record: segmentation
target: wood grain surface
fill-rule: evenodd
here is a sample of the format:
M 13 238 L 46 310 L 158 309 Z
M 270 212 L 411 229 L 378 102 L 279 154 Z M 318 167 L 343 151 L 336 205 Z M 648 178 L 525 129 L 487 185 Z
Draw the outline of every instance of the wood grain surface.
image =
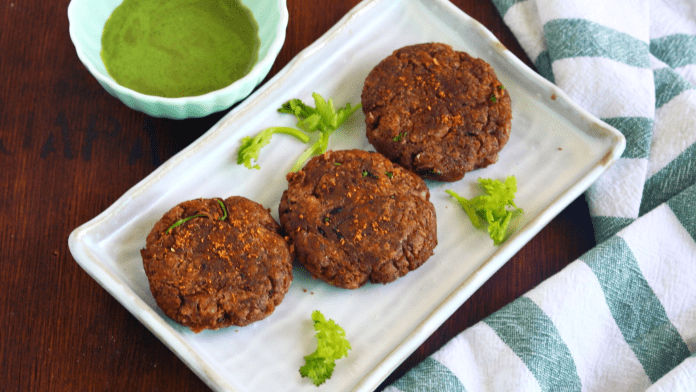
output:
M 133 111 L 105 92 L 80 62 L 68 35 L 67 0 L 4 0 L 0 6 L 0 127 L 0 264 L 0 392 L 49 391 L 207 391 L 206 385 L 108 293 L 79 267 L 69 252 L 67 242 L 70 232 L 99 214 L 135 184 L 214 125 L 227 111 L 199 119 L 177 121 L 155 118 Z M 488 281 L 384 381 L 381 390 L 458 334 L 529 290 L 595 245 L 587 205 L 582 197 L 571 204 Z M 287 0 L 290 17 L 285 43 L 268 77 L 274 75 L 299 52 L 317 39 L 357 4 L 359 0 Z M 532 66 L 490 0 L 452 0 L 455 5 L 490 29 L 508 49 Z

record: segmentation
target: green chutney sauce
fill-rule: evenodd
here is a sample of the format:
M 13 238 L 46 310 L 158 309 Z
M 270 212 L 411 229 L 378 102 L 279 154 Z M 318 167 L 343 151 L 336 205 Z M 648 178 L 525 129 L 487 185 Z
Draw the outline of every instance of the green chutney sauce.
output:
M 246 75 L 257 61 L 260 42 L 258 35 L 258 26 L 250 10 L 238 0 L 126 0 L 114 11 L 107 21 L 103 31 L 101 56 L 108 72 L 119 84 L 144 94 L 166 97 L 179 97 L 200 95 L 223 88 Z

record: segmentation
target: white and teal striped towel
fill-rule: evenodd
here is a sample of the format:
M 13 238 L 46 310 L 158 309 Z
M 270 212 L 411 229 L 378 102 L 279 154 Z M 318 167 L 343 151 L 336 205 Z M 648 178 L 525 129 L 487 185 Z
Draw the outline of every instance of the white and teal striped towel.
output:
M 598 245 L 542 284 L 459 335 L 388 388 L 389 391 L 696 391 L 696 0 L 493 0 L 502 16 L 542 75 L 554 82 L 583 107 L 621 131 L 627 138 L 627 147 L 621 159 L 587 191 L 586 196 L 595 230 Z

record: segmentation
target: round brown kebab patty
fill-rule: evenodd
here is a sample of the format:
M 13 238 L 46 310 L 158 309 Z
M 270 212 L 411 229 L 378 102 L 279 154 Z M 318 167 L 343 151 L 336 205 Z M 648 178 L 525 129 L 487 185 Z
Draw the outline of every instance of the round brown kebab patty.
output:
M 416 175 L 391 162 L 379 153 L 356 150 L 328 151 L 323 155 L 312 158 L 302 170 L 287 175 L 289 186 L 282 196 L 279 208 L 280 222 L 292 242 L 296 258 L 313 276 L 341 288 L 356 289 L 369 281 L 375 283 L 388 283 L 421 266 L 432 254 L 437 243 L 436 210 L 429 200 L 429 191 L 424 181 Z
M 441 181 L 456 181 L 472 170 L 485 167 L 497 161 L 499 152 L 508 140 L 511 128 L 511 103 L 509 95 L 489 64 L 466 53 L 453 50 L 449 45 L 437 43 L 426 43 L 401 48 L 380 62 L 369 74 L 365 81 L 361 98 L 366 120 L 368 139 L 375 149 L 394 161 L 426 178 Z
M 263 206 L 244 197 L 234 196 L 226 199 L 200 199 L 182 202 L 166 213 L 154 226 L 147 238 L 146 247 L 141 252 L 151 291 L 158 305 L 167 316 L 196 332 L 206 329 L 216 329 L 233 325 L 243 326 L 266 317 L 281 303 L 292 281 L 292 257 L 289 246 L 281 234 L 280 226 Z

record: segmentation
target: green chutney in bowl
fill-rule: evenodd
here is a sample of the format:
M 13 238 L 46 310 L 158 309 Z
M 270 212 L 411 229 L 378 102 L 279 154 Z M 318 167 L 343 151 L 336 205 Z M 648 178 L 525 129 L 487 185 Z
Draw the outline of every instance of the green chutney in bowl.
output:
M 160 1 L 125 0 L 114 11 L 106 22 L 101 39 L 102 47 L 101 56 L 108 72 L 119 84 L 144 94 L 166 97 L 182 97 L 200 95 L 226 87 L 246 75 L 257 61 L 260 42 L 258 35 L 258 26 L 251 11 L 238 0 L 174 0 Z
M 226 109 L 248 96 L 269 72 L 284 42 L 288 19 L 287 0 L 72 0 L 68 6 L 69 32 L 78 56 L 88 70 L 106 91 L 131 108 L 153 116 L 177 119 L 201 117 Z

